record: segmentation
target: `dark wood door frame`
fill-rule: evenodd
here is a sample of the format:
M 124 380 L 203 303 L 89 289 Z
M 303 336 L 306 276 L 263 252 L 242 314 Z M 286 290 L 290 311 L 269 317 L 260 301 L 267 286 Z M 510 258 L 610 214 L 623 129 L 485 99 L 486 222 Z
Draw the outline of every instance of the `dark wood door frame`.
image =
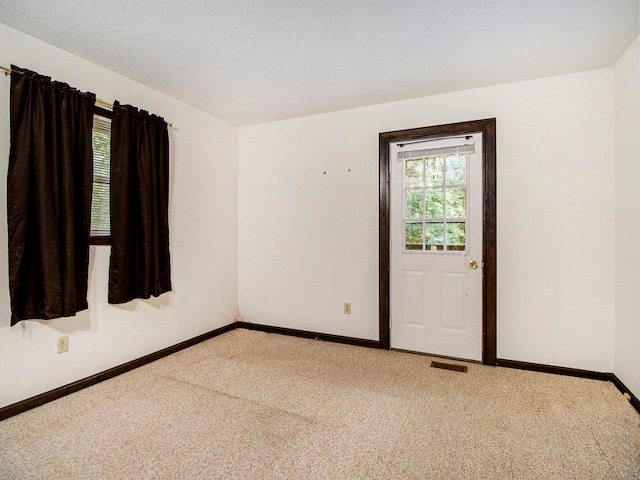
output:
M 480 132 L 483 136 L 483 247 L 483 295 L 482 320 L 483 324 L 482 357 L 484 364 L 496 365 L 496 314 L 497 310 L 496 257 L 496 118 L 389 132 L 379 134 L 379 253 L 379 338 L 380 348 L 390 349 L 390 183 L 389 144 L 395 142 Z

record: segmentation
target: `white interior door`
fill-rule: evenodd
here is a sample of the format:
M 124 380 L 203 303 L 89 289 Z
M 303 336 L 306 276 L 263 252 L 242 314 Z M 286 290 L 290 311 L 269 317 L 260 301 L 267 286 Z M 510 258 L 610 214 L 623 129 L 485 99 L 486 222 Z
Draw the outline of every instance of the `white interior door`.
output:
M 391 347 L 400 349 L 482 361 L 482 133 L 471 135 L 455 136 L 434 140 L 393 143 L 390 147 L 391 194 Z

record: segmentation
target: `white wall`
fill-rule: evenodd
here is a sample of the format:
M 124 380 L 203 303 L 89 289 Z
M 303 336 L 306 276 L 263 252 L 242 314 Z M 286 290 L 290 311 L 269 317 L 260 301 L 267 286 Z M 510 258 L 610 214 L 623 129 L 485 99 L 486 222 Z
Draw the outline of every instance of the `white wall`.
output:
M 498 235 L 498 354 L 501 358 L 609 372 L 613 366 L 614 232 L 614 148 L 613 69 L 601 70 L 448 94 L 239 128 L 239 307 L 245 321 L 369 339 L 378 339 L 378 133 L 389 131 L 486 118 L 497 117 Z M 352 302 L 352 315 L 342 314 L 342 302 Z
M 640 143 L 640 39 L 636 40 L 614 66 L 615 84 L 615 135 L 616 153 L 615 176 L 616 193 L 615 200 L 616 239 L 615 274 L 615 347 L 614 372 L 618 377 L 636 396 L 640 396 Z
M 170 195 L 170 240 L 171 244 L 173 292 L 148 301 L 134 301 L 122 306 L 109 306 L 107 300 L 109 247 L 91 247 L 89 310 L 70 318 L 47 321 L 26 321 L 10 328 L 7 251 L 6 181 L 0 181 L 0 320 L 0 406 L 4 406 L 107 369 L 230 323 L 234 320 L 237 306 L 237 128 L 187 105 L 17 31 L 0 24 L 0 65 L 8 66 L 12 63 L 64 81 L 81 90 L 94 92 L 102 99 L 132 104 L 163 116 L 175 126 L 170 129 L 171 158 Z M 0 77 L 0 177 L 6 179 L 9 148 L 9 78 Z M 62 334 L 70 334 L 70 352 L 56 355 L 56 338 Z

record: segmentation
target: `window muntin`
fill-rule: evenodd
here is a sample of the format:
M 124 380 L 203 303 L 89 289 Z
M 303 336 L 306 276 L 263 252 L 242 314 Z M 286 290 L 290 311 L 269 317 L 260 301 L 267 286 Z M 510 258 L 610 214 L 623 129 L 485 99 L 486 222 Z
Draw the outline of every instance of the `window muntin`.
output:
M 467 218 L 467 157 L 466 153 L 453 153 L 415 158 L 404 159 L 404 205 L 405 251 L 440 252 L 466 252 Z

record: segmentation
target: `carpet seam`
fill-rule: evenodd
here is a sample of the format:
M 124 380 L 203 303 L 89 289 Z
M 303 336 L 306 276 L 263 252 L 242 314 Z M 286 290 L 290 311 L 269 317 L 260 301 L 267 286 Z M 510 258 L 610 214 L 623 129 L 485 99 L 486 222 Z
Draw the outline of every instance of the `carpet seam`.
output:
M 321 423 L 315 419 L 307 416 L 262 403 L 258 401 L 235 395 L 189 381 L 161 374 L 153 374 L 158 377 L 174 381 L 178 383 L 189 385 L 224 397 L 245 402 L 257 406 L 269 409 L 270 410 L 283 413 L 296 418 L 302 419 L 307 423 L 315 425 Z

